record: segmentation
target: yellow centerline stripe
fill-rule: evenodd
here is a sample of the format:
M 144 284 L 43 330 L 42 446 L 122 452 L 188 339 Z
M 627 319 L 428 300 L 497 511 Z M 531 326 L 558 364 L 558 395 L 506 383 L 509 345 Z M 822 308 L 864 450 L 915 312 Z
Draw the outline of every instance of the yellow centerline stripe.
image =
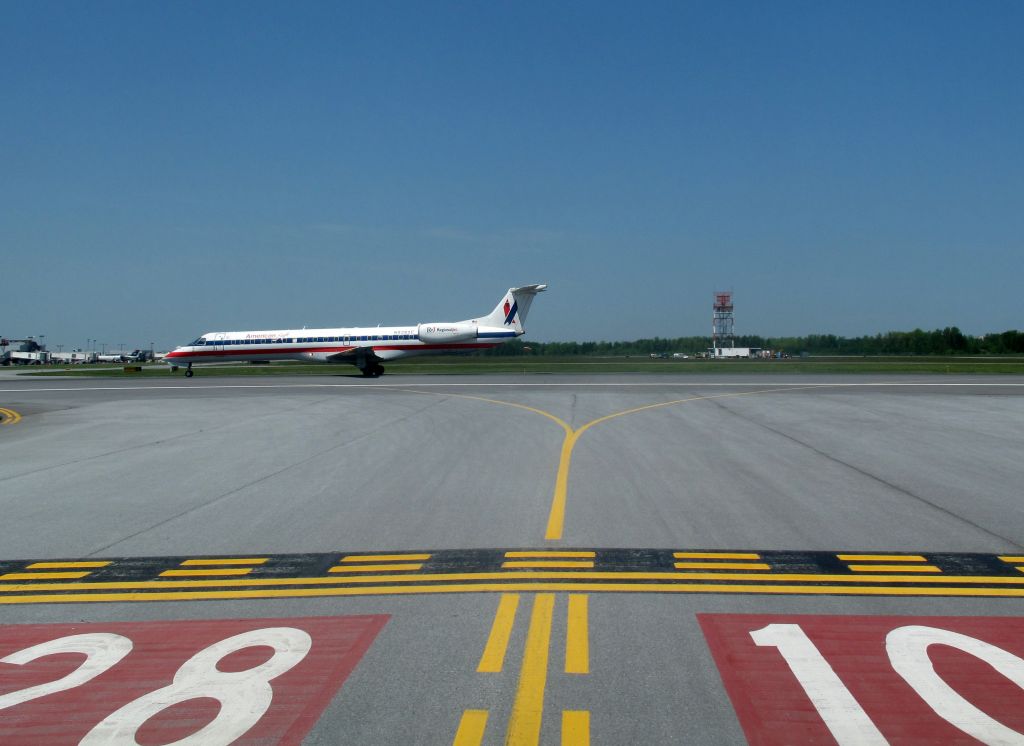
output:
M 1018 555 L 1011 556 L 999 556 L 998 558 L 1003 562 L 1012 564 L 1024 562 L 1024 556 Z
M 360 572 L 401 571 L 401 570 L 414 571 L 419 570 L 423 567 L 423 563 L 396 563 L 394 564 L 360 565 L 340 565 L 331 568 L 327 571 L 333 573 Z
M 388 583 L 419 584 L 430 582 L 519 580 L 541 582 L 552 580 L 628 581 L 645 580 L 658 580 L 675 585 L 696 585 L 695 581 L 753 581 L 759 583 L 780 583 L 791 582 L 871 584 L 906 583 L 941 585 L 1001 585 L 1024 586 L 1024 577 L 1015 576 L 877 575 L 841 575 L 802 573 L 757 574 L 753 573 L 645 572 L 578 571 L 564 572 L 511 571 L 491 573 L 441 573 L 433 574 L 289 578 L 203 579 L 174 581 L 166 580 L 13 584 L 0 584 L 0 594 L 33 591 L 86 590 L 100 591 L 107 589 L 129 590 L 207 587 L 229 587 L 367 585 Z M 18 579 L 34 579 L 42 575 L 22 573 Z M 497 584 L 492 587 L 500 589 L 505 586 Z
M 0 425 L 4 426 L 17 424 L 23 417 L 17 412 L 11 409 L 5 408 L 0 408 Z
M 771 566 L 767 564 L 763 563 L 727 562 L 675 562 L 674 567 L 681 570 L 686 569 L 698 570 L 707 569 L 750 570 L 762 570 L 767 571 L 771 570 Z
M 854 572 L 910 572 L 933 573 L 942 573 L 941 569 L 932 565 L 868 565 L 850 564 L 849 569 Z
M 536 746 L 539 742 L 541 728 L 554 603 L 556 598 L 553 593 L 539 593 L 535 597 L 519 681 L 505 742 L 506 746 Z
M 453 742 L 453 746 L 479 746 L 482 742 L 488 717 L 488 710 L 466 710 L 463 714 Z
M 851 562 L 872 561 L 895 562 L 926 562 L 927 560 L 924 556 L 918 555 L 869 554 L 840 554 L 836 555 L 839 560 Z
M 5 580 L 34 580 L 38 579 L 45 580 L 72 579 L 78 579 L 88 576 L 90 572 L 35 572 L 31 573 L 13 572 L 0 575 L 0 581 Z
M 568 424 L 548 413 L 543 413 L 561 424 L 566 431 L 566 436 L 562 447 L 554 492 L 545 535 L 545 540 L 559 540 L 563 537 L 568 479 L 573 450 L 577 441 L 590 428 L 612 419 L 636 413 L 695 401 L 744 396 L 767 393 L 790 391 L 813 388 L 821 388 L 820 384 L 800 387 L 789 387 L 782 389 L 767 389 L 692 397 L 645 405 L 610 414 L 593 420 L 576 429 L 571 428 Z
M 568 481 L 573 451 L 576 443 L 585 432 L 594 426 L 612 419 L 635 413 L 694 401 L 821 388 L 830 384 L 811 384 L 804 386 L 797 386 L 691 397 L 641 406 L 597 418 L 575 429 L 564 420 L 546 411 L 525 405 L 491 398 L 448 392 L 423 391 L 396 387 L 392 390 L 418 394 L 481 401 L 520 409 L 540 415 L 558 424 L 565 434 L 561 449 L 558 469 L 545 534 L 545 540 L 559 540 L 563 537 Z
M 182 562 L 181 566 L 185 567 L 192 566 L 210 566 L 233 565 L 252 564 L 250 565 L 265 564 L 270 558 L 235 558 L 233 559 L 189 559 Z
M 589 674 L 589 668 L 588 596 L 583 594 L 570 594 L 568 601 L 565 665 L 565 672 L 569 674 Z
M 545 532 L 545 540 L 559 540 L 563 537 L 567 494 L 568 478 L 570 469 L 573 450 L 581 433 L 570 428 L 567 432 L 561 448 L 559 462 L 554 490 Z
M 379 555 L 349 555 L 340 560 L 343 563 L 367 562 L 418 561 L 425 561 L 431 558 L 432 554 L 381 554 Z
M 760 554 L 756 553 L 702 552 L 674 552 L 672 556 L 676 559 L 692 559 L 696 560 L 703 559 L 719 559 L 742 560 L 757 560 L 761 559 Z
M 594 567 L 594 561 L 539 561 L 523 560 L 521 561 L 507 561 L 502 564 L 502 568 L 578 568 L 585 569 Z
M 573 711 L 567 710 L 562 712 L 561 746 L 590 746 L 590 711 Z
M 519 594 L 502 594 L 495 616 L 485 649 L 477 668 L 477 672 L 484 673 L 498 673 L 502 670 L 509 641 L 512 631 L 519 600 Z
M 29 565 L 24 569 L 66 569 L 89 568 L 101 568 L 110 565 L 112 561 L 77 561 L 75 562 L 37 562 Z
M 459 593 L 504 592 L 595 593 L 599 592 L 719 594 L 912 596 L 938 597 L 942 596 L 1024 598 L 1024 588 L 898 587 L 804 585 L 786 586 L 758 585 L 672 584 L 526 583 L 457 585 L 321 588 L 255 589 L 232 591 L 209 591 L 154 593 L 64 594 L 17 596 L 0 596 L 0 604 L 175 601 L 212 599 L 221 600 L 269 598 L 292 598 Z
M 527 551 L 507 551 L 504 556 L 509 559 L 524 558 L 574 558 L 591 559 L 596 558 L 596 551 L 554 551 L 531 550 Z
M 161 572 L 159 577 L 190 577 L 227 576 L 235 576 L 246 575 L 252 572 L 252 568 L 220 568 L 216 569 L 172 569 Z

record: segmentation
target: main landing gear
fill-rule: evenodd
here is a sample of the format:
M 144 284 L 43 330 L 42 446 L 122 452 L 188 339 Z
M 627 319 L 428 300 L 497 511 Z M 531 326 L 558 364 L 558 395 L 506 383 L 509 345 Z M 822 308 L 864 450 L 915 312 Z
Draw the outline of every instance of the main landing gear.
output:
M 185 377 L 191 377 L 195 374 L 194 373 L 192 369 L 192 363 L 188 363 L 187 367 L 184 373 Z
M 374 363 L 366 366 L 361 369 L 363 377 L 375 378 L 384 374 L 384 368 L 379 364 Z

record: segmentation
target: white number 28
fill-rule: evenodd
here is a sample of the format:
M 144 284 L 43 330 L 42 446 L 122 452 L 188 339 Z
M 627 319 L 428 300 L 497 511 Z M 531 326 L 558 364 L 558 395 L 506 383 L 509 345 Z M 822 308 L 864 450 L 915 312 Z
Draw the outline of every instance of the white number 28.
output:
M 269 682 L 297 665 L 311 649 L 312 640 L 306 631 L 289 627 L 274 627 L 248 631 L 220 641 L 196 653 L 177 670 L 170 685 L 148 693 L 121 707 L 91 729 L 79 746 L 137 746 L 137 732 L 150 718 L 171 706 L 197 698 L 212 698 L 221 706 L 215 718 L 195 733 L 165 746 L 227 746 L 246 733 L 269 709 L 274 694 Z M 83 685 L 111 668 L 131 652 L 133 645 L 128 638 L 113 633 L 93 633 L 65 637 L 45 642 L 9 655 L 0 662 L 21 665 L 45 656 L 66 653 L 85 653 L 86 659 L 78 668 L 60 679 L 0 696 L 0 710 L 34 699 Z M 263 663 L 242 671 L 226 672 L 217 669 L 218 662 L 232 653 L 256 646 L 273 648 L 273 655 Z

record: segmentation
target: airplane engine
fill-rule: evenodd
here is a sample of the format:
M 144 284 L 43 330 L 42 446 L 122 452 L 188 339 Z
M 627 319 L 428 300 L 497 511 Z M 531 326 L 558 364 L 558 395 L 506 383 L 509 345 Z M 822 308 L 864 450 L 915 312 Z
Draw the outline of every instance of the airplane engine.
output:
M 419 324 L 417 328 L 417 338 L 424 343 L 438 343 L 463 341 L 477 338 L 477 325 L 467 323 L 446 323 L 440 322 L 436 323 Z

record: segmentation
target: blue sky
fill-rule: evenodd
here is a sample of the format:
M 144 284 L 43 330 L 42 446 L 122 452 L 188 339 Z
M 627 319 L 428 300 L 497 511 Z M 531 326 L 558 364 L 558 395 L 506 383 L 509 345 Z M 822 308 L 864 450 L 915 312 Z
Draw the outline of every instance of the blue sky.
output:
M 552 287 L 532 308 L 529 337 L 538 340 L 624 339 L 709 334 L 712 291 L 732 288 L 736 295 L 737 332 L 782 335 L 828 332 L 846 335 L 958 325 L 970 334 L 1024 327 L 1024 43 L 1024 4 L 1017 2 L 315 3 L 201 2 L 4 2 L 0 39 L 0 169 L 0 257 L 4 271 L 0 334 L 45 335 L 52 346 L 180 344 L 210 330 L 455 320 L 488 312 L 509 285 L 546 282 Z

